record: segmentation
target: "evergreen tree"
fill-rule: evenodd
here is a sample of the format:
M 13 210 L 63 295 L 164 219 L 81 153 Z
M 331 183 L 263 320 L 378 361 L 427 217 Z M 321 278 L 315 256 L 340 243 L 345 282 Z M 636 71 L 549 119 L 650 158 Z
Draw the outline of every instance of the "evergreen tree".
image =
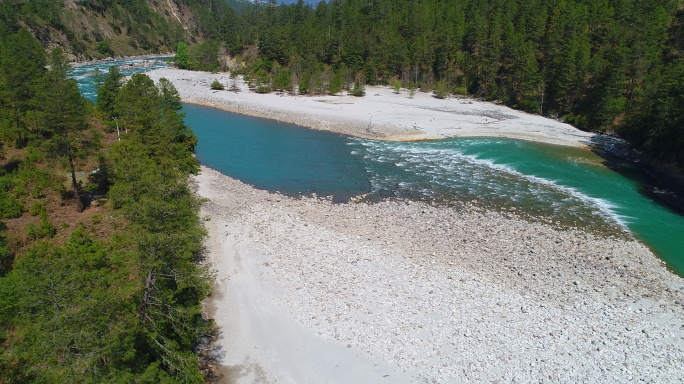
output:
M 111 66 L 108 70 L 108 74 L 106 75 L 102 84 L 98 89 L 97 106 L 108 118 L 116 118 L 114 104 L 122 85 L 122 80 L 124 76 L 121 74 L 116 66 Z
M 22 28 L 15 34 L 8 36 L 0 46 L 0 101 L 2 117 L 2 140 L 11 141 L 17 148 L 21 148 L 28 143 L 30 133 L 27 126 L 27 112 L 32 108 L 33 98 L 35 94 L 36 84 L 44 72 L 46 63 L 42 46 L 37 41 L 26 29 Z
M 187 45 L 182 41 L 178 43 L 176 53 L 175 61 L 178 68 L 183 69 L 187 69 L 189 66 L 189 54 Z
M 51 153 L 58 157 L 65 157 L 68 161 L 72 184 L 79 211 L 82 210 L 81 189 L 76 179 L 74 161 L 78 156 L 83 156 L 83 152 L 94 146 L 93 137 L 84 134 L 88 127 L 87 118 L 86 101 L 80 93 L 75 80 L 68 78 L 66 71 L 68 67 L 66 58 L 60 48 L 55 48 L 52 53 L 51 60 L 51 70 L 44 77 L 40 84 L 36 98 L 36 102 L 39 112 L 41 129 L 45 135 L 51 138 L 48 144 Z

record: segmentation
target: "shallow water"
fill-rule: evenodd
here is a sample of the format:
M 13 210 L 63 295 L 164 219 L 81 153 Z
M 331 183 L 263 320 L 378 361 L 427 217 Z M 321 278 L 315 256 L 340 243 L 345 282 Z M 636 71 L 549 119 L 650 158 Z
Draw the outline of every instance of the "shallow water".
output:
M 360 194 L 367 194 L 366 199 L 373 200 L 390 197 L 421 199 L 444 202 L 476 200 L 478 204 L 491 209 L 513 211 L 562 226 L 575 227 L 606 233 L 630 232 L 650 247 L 678 273 L 684 276 L 684 216 L 649 194 L 651 180 L 633 165 L 617 162 L 612 164 L 588 150 L 539 144 L 507 139 L 476 138 L 404 143 L 369 141 L 226 112 L 210 108 L 185 104 L 186 123 L 192 126 L 199 139 L 197 157 L 201 163 L 259 188 L 293 195 L 315 193 L 343 201 Z M 104 71 L 110 64 L 74 69 L 82 91 L 91 101 L 96 95 L 92 74 L 96 67 Z
M 139 62 L 144 59 L 132 59 L 130 60 L 117 60 L 110 62 L 105 62 L 77 67 L 72 69 L 69 73 L 71 77 L 77 80 L 80 91 L 88 100 L 95 102 L 97 97 L 98 80 L 108 73 L 109 67 Z M 137 68 L 122 70 L 121 73 L 126 76 L 129 76 L 136 73 L 143 73 L 155 69 L 162 68 L 168 66 L 166 60 L 172 56 L 166 57 L 158 57 L 147 59 L 158 61 L 150 68 Z

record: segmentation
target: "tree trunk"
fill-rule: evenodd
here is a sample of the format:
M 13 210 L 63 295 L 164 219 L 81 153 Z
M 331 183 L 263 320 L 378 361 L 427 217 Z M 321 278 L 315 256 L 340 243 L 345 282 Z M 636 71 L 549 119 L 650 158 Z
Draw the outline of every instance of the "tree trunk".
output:
M 149 268 L 148 275 L 146 279 L 144 296 L 141 303 L 141 307 L 139 313 L 139 317 L 143 322 L 146 316 L 146 310 L 150 296 L 151 285 L 153 284 L 154 277 L 152 268 Z
M 82 203 L 79 189 L 75 174 L 75 167 L 74 167 L 72 155 L 69 152 L 68 157 L 69 163 L 74 191 L 74 197 L 77 201 L 78 211 L 81 212 L 83 211 L 83 207 Z

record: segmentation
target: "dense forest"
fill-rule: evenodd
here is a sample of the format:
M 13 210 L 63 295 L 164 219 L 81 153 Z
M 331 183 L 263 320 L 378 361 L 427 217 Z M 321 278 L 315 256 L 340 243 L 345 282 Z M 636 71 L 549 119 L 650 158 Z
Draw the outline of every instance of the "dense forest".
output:
M 258 88 L 269 87 L 303 93 L 335 93 L 343 88 L 353 89 L 356 84 L 384 84 L 401 82 L 401 86 L 435 93 L 440 96 L 464 95 L 500 102 L 516 108 L 561 119 L 585 130 L 617 132 L 657 160 L 684 167 L 684 11 L 679 0 L 334 0 L 310 6 L 301 1 L 296 4 L 276 6 L 275 1 L 260 7 L 246 7 L 238 13 L 218 0 L 203 0 L 201 31 L 208 41 L 191 51 L 189 67 L 210 69 L 218 66 L 213 55 L 218 47 L 242 58 L 247 65 L 244 71 Z
M 63 50 L 56 48 L 47 56 L 43 47 L 25 28 L 0 40 L 0 159 L 0 217 L 3 225 L 0 235 L 0 383 L 150 383 L 203 382 L 196 350 L 209 331 L 199 306 L 210 290 L 208 274 L 198 263 L 202 256 L 204 231 L 198 216 L 199 202 L 188 187 L 188 176 L 199 168 L 193 154 L 197 139 L 182 119 L 180 98 L 173 85 L 163 79 L 156 85 L 147 75 L 135 75 L 125 83 L 115 67 L 103 78 L 97 105 L 85 100 L 67 73 L 69 67 Z M 118 139 L 116 123 L 122 130 Z

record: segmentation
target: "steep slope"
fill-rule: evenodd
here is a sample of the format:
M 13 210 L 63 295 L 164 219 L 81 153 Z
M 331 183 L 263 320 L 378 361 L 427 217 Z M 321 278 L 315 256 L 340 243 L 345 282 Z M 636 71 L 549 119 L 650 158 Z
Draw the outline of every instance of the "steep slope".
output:
M 179 40 L 193 42 L 199 39 L 200 29 L 194 11 L 203 7 L 202 3 L 190 0 L 102 0 L 80 1 L 68 0 L 52 2 L 29 2 L 21 1 L 0 3 L 0 37 L 10 34 L 22 27 L 26 27 L 47 50 L 60 46 L 72 60 L 85 60 L 103 58 L 109 56 L 123 56 L 148 53 L 159 53 L 172 51 Z

